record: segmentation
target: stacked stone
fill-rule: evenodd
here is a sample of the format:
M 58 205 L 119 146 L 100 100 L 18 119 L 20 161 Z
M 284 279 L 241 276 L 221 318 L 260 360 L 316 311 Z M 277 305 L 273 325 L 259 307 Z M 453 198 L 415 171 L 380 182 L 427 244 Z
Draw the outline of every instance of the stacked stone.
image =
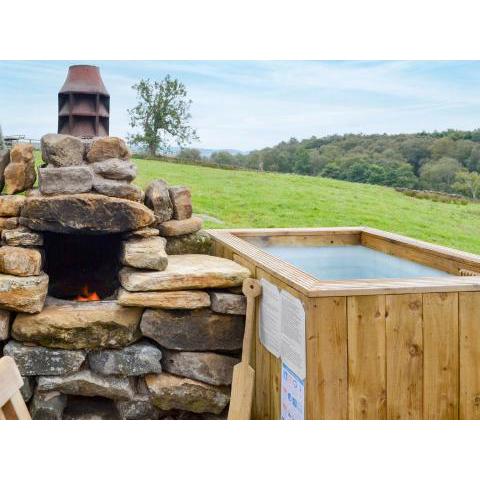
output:
M 87 193 L 92 191 L 103 195 L 142 202 L 144 195 L 142 189 L 130 183 L 135 179 L 137 172 L 136 167 L 130 160 L 131 154 L 124 141 L 117 137 L 102 137 L 91 140 L 82 140 L 73 136 L 57 134 L 47 134 L 41 138 L 42 158 L 45 164 L 39 171 L 39 190 L 42 195 L 58 195 Z
M 237 292 L 250 271 L 232 261 L 210 256 L 211 241 L 207 233 L 200 230 L 202 221 L 193 217 L 190 191 L 185 187 L 170 187 L 162 180 L 153 181 L 147 189 L 144 206 L 142 190 L 130 184 L 136 173 L 127 148 L 121 139 L 103 138 L 87 142 L 64 135 L 46 135 L 42 140 L 42 155 L 46 165 L 39 169 L 39 192 L 24 196 L 0 195 L 0 223 L 2 243 L 0 250 L 0 325 L 0 342 L 4 342 L 3 353 L 14 358 L 25 381 L 22 392 L 34 419 L 94 419 L 223 418 L 228 404 L 233 367 L 239 360 L 244 330 L 245 298 Z M 47 297 L 48 277 L 42 271 L 42 230 L 63 233 L 124 233 L 119 261 L 123 266 L 119 274 L 120 288 L 116 300 L 96 302 L 74 302 Z M 17 312 L 12 324 L 9 311 Z

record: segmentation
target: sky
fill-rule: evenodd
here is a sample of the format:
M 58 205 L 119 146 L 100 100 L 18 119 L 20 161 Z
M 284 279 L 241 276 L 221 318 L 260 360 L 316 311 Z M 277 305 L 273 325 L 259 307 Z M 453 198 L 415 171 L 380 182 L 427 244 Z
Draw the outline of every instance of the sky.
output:
M 201 139 L 190 146 L 197 148 L 251 150 L 271 146 L 293 137 L 299 139 L 346 133 L 407 133 L 449 129 L 474 129 L 480 127 L 480 61 L 195 61 L 73 61 L 0 61 L 0 122 L 4 134 L 25 134 L 28 138 L 39 139 L 44 133 L 57 132 L 57 94 L 65 79 L 68 66 L 74 64 L 91 64 L 99 66 L 105 84 L 111 96 L 110 135 L 125 136 L 131 132 L 127 111 L 137 103 L 132 85 L 142 78 L 161 80 L 167 73 L 185 83 L 191 103 L 191 123 Z

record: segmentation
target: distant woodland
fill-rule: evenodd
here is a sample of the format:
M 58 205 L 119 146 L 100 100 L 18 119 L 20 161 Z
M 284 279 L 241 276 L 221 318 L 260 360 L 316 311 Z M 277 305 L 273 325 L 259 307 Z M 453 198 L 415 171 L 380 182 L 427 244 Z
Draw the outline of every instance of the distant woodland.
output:
M 220 166 L 245 168 L 265 171 L 327 177 L 356 182 L 460 194 L 476 199 L 480 197 L 480 129 L 471 131 L 450 130 L 442 132 L 389 135 L 385 134 L 371 135 L 354 134 L 336 135 L 321 138 L 313 137 L 299 141 L 294 138 L 271 147 L 253 151 L 247 154 L 235 154 L 225 151 L 214 152 L 209 158 L 202 157 L 200 151 L 193 149 L 182 149 L 178 156 L 179 160 L 194 163 L 212 163 Z

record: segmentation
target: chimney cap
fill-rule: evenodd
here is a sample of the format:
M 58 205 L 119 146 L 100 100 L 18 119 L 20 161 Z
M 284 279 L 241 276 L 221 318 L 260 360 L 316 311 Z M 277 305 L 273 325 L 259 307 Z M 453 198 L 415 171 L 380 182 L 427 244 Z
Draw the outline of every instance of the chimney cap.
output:
M 90 65 L 73 65 L 69 67 L 66 79 L 58 94 L 75 93 L 85 93 L 89 94 L 96 93 L 103 95 L 110 96 L 102 80 L 98 66 Z

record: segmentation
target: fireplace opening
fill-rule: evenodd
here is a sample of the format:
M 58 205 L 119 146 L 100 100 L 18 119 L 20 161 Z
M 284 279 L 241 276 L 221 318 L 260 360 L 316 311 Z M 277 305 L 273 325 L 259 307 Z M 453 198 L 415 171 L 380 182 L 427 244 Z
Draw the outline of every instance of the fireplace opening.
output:
M 94 301 L 112 298 L 118 288 L 118 273 L 120 268 L 119 257 L 121 242 L 121 234 L 91 235 L 69 234 L 61 234 L 44 232 L 45 260 L 45 270 L 49 277 L 49 295 L 57 298 L 81 301 Z

